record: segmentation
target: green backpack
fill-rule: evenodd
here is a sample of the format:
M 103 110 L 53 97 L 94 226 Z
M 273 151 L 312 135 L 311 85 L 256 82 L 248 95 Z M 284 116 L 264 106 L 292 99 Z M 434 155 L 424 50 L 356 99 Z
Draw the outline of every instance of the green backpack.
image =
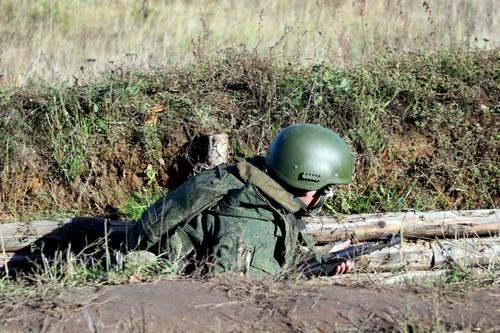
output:
M 143 213 L 140 221 L 137 225 L 139 237 L 145 235 L 145 243 L 141 244 L 141 247 L 149 248 L 159 241 L 164 234 L 181 223 L 189 221 L 205 210 L 218 203 L 230 190 L 241 188 L 245 184 L 233 174 L 238 172 L 235 164 L 222 164 L 210 170 L 203 171 L 189 179 L 180 186 L 169 193 L 150 207 L 147 211 Z
M 139 247 L 148 249 L 160 241 L 162 236 L 168 233 L 176 227 L 190 221 L 205 210 L 214 206 L 232 190 L 240 189 L 247 183 L 251 183 L 268 196 L 277 202 L 290 213 L 296 212 L 303 208 L 293 198 L 290 194 L 252 163 L 244 161 L 235 164 L 221 164 L 213 169 L 204 171 L 189 179 L 179 187 L 169 193 L 144 212 L 139 223 L 136 224 L 135 237 L 143 238 Z M 131 239 L 129 248 L 134 249 L 137 243 Z

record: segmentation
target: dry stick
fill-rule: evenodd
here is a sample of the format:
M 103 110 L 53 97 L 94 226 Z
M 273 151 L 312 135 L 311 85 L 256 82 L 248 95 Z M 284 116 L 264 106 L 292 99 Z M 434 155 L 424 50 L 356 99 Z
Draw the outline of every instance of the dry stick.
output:
M 105 246 L 106 264 L 106 271 L 109 271 L 110 261 L 108 243 L 108 229 L 107 227 L 108 223 L 108 219 L 105 219 L 104 222 L 104 236 Z
M 4 257 L 4 261 L 5 273 L 6 277 L 9 277 L 9 273 L 8 260 L 6 253 L 4 241 L 3 234 L 2 230 L 0 228 L 0 239 L 2 250 L 2 252 Z
M 38 253 L 32 254 L 28 254 L 16 255 L 16 253 L 10 252 L 5 252 L 6 255 L 0 254 L 0 269 L 6 269 L 5 264 L 7 261 L 11 270 L 13 269 L 15 270 L 17 266 L 22 266 L 30 264 L 37 261 L 41 261 L 43 262 L 42 258 L 42 254 Z
M 405 215 L 401 222 L 401 227 L 400 225 L 399 233 L 401 238 L 399 254 L 399 258 L 402 263 L 404 259 L 404 250 L 403 252 L 405 242 L 403 241 L 405 240 L 404 235 L 404 227 L 406 220 L 406 215 Z M 408 273 L 408 265 L 405 265 L 404 268 L 405 272 Z

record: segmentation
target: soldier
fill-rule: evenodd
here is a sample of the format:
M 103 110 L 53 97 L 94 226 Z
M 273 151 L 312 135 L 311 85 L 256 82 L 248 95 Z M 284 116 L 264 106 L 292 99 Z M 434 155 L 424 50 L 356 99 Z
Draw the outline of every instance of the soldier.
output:
M 134 249 L 146 249 L 161 255 L 178 264 L 185 273 L 189 273 L 203 261 L 211 272 L 231 270 L 253 277 L 260 277 L 292 271 L 304 256 L 316 251 L 313 240 L 303 232 L 306 227 L 300 217 L 319 211 L 331 192 L 333 185 L 351 183 L 353 173 L 354 159 L 347 145 L 337 134 L 322 126 L 310 124 L 299 124 L 290 126 L 281 131 L 271 143 L 266 157 L 259 156 L 234 164 L 223 164 L 192 177 L 176 189 L 170 192 L 147 210 L 136 225 L 129 245 Z M 337 273 L 342 273 L 352 268 L 351 261 L 338 266 Z M 336 251 L 348 246 L 349 240 L 331 249 Z

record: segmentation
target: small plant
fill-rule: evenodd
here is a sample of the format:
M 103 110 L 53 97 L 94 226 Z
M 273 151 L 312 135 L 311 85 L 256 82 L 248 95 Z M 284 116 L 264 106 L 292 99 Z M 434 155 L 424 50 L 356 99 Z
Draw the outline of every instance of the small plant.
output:
M 157 186 L 156 180 L 157 172 L 150 163 L 143 172 L 147 178 L 147 187 L 134 192 L 130 195 L 126 197 L 124 205 L 120 208 L 119 212 L 124 215 L 134 220 L 138 220 L 141 216 L 144 211 L 149 208 L 152 204 L 158 200 L 167 193 L 167 189 L 162 189 Z
M 162 197 L 162 193 L 155 194 L 151 194 L 147 189 L 142 189 L 139 191 L 135 191 L 125 199 L 124 205 L 120 208 L 119 212 L 124 215 L 134 220 L 138 220 L 141 216 L 144 211 L 156 201 Z
M 171 261 L 161 256 L 157 256 L 152 253 L 144 251 L 135 251 L 124 253 L 118 250 L 108 251 L 106 239 L 99 239 L 76 253 L 70 246 L 63 251 L 47 254 L 42 250 L 39 256 L 34 255 L 30 270 L 13 275 L 0 277 L 0 293 L 14 293 L 18 288 L 42 286 L 48 288 L 56 286 L 69 287 L 78 287 L 91 285 L 114 284 L 120 284 L 130 282 L 141 282 L 150 281 L 162 275 L 171 275 L 175 276 L 181 274 L 180 259 L 176 261 Z
M 470 267 L 461 267 L 458 265 L 454 265 L 454 267 L 450 270 L 446 276 L 445 275 L 444 282 L 447 284 L 462 284 L 470 282 L 474 277 L 474 268 Z

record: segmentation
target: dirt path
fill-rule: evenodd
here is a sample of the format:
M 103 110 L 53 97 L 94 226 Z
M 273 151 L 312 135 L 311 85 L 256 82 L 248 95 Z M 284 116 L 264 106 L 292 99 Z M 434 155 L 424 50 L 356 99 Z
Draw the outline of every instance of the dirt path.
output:
M 409 332 L 437 330 L 444 331 L 462 330 L 488 332 L 500 332 L 500 286 L 496 285 L 459 291 L 447 289 L 415 287 L 346 287 L 323 283 L 319 284 L 219 279 L 207 281 L 180 280 L 138 285 L 125 285 L 65 290 L 58 294 L 53 292 L 30 299 L 12 299 L 2 302 L 0 313 L 0 332 L 15 332 L 237 332 L 285 331 L 302 332 L 364 332 L 385 332 L 402 331 Z

